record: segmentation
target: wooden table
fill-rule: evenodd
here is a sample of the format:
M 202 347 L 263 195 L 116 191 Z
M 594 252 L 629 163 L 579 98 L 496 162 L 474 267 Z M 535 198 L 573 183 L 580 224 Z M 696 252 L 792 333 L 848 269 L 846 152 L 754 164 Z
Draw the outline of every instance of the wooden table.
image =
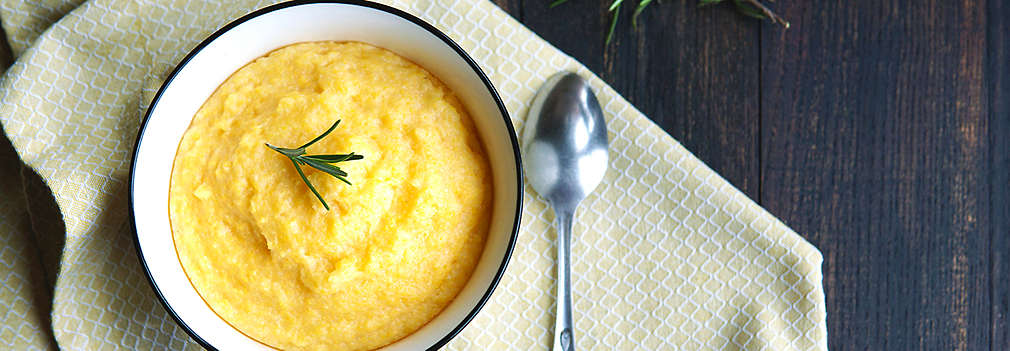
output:
M 603 45 L 609 19 L 606 1 L 573 0 L 549 10 L 549 0 L 495 0 L 503 8 L 555 46 L 581 61 L 705 162 L 820 249 L 826 258 L 823 266 L 830 350 L 1010 350 L 1010 133 L 1010 2 L 1001 0 L 977 1 L 815 1 L 781 0 L 767 4 L 793 24 L 788 30 L 737 14 L 729 4 L 697 9 L 696 0 L 669 0 L 651 5 L 642 15 L 637 30 L 630 27 L 630 13 L 637 1 L 625 3 L 612 44 Z
M 633 0 L 626 4 L 612 44 L 602 43 L 609 19 L 604 1 L 575 0 L 550 10 L 547 0 L 496 0 L 506 11 L 559 48 L 581 61 L 704 161 L 823 251 L 829 345 L 832 350 L 1010 350 L 1010 1 L 899 1 L 895 0 L 819 1 L 782 0 L 770 5 L 793 24 L 789 30 L 741 16 L 728 5 L 697 9 L 695 0 L 668 0 L 645 11 L 636 30 L 629 27 Z M 0 138 L 0 166 L 17 167 L 16 159 L 6 138 Z M 9 61 L 9 52 L 0 52 L 0 64 Z

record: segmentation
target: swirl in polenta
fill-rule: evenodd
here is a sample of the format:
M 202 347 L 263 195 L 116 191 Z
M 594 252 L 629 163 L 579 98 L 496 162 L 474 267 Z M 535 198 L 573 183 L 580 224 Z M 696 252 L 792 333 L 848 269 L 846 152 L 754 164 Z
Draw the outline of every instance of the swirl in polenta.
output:
M 363 350 L 379 348 L 413 333 L 440 313 L 466 284 L 482 252 L 490 220 L 492 185 L 489 163 L 471 118 L 456 97 L 440 80 L 415 64 L 387 50 L 357 42 L 307 42 L 281 48 L 251 62 L 230 76 L 199 109 L 180 143 L 171 176 L 169 212 L 175 245 L 181 264 L 196 290 L 218 315 L 241 332 L 269 346 L 286 350 Z M 324 173 L 305 167 L 306 176 L 333 208 L 327 212 L 307 188 L 288 159 L 263 144 L 295 146 L 313 138 L 339 118 L 341 126 L 307 150 L 311 154 L 357 153 L 366 158 L 340 165 L 354 185 L 347 185 Z

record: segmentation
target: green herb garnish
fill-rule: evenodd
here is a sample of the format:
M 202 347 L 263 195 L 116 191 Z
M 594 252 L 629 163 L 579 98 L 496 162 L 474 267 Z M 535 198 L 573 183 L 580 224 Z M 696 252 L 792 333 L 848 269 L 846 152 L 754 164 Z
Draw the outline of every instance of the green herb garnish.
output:
M 349 185 L 352 185 L 347 179 L 348 174 L 332 164 L 346 161 L 350 161 L 363 159 L 365 157 L 352 152 L 348 154 L 310 155 L 306 155 L 305 149 L 323 138 L 335 129 L 342 120 L 337 120 L 332 126 L 323 133 L 307 143 L 295 149 L 278 147 L 265 143 L 266 146 L 276 151 L 289 158 L 298 173 L 304 182 L 327 210 L 331 209 L 323 198 L 307 178 L 302 170 L 301 165 L 307 165 L 311 167 L 324 172 L 336 178 Z
M 738 11 L 744 15 L 760 19 L 767 19 L 788 29 L 791 24 L 776 14 L 759 0 L 731 0 Z M 612 2 L 608 8 L 608 12 L 613 12 L 607 35 L 606 34 L 605 45 L 609 45 L 614 33 L 621 6 L 625 0 L 608 0 Z M 640 0 L 632 16 L 632 23 L 633 27 L 637 28 L 638 18 L 645 8 L 653 2 L 653 0 Z M 721 3 L 728 0 L 698 0 L 698 6 L 702 7 Z M 553 0 L 548 7 L 552 8 L 567 2 L 569 0 Z

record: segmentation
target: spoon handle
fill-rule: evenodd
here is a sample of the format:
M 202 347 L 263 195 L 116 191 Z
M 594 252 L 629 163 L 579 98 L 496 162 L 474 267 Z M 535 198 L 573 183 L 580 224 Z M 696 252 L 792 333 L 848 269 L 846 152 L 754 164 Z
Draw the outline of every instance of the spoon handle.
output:
M 574 351 L 571 290 L 570 267 L 570 250 L 574 210 L 560 210 L 556 208 L 557 244 L 557 276 L 556 323 L 554 331 L 554 341 L 552 351 Z

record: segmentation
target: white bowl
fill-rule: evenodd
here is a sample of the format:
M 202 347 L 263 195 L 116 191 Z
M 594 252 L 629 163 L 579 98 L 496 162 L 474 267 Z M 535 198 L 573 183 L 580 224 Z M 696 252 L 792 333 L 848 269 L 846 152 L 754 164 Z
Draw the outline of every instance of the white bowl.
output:
M 364 42 L 390 50 L 413 61 L 437 76 L 455 92 L 472 116 L 490 159 L 494 184 L 493 214 L 485 249 L 471 279 L 441 314 L 413 334 L 383 348 L 387 350 L 435 349 L 447 343 L 473 318 L 490 296 L 504 272 L 516 240 L 522 203 L 522 181 L 518 141 L 503 103 L 489 80 L 474 61 L 453 41 L 432 26 L 409 14 L 381 4 L 353 0 L 349 1 L 297 1 L 270 6 L 235 20 L 213 34 L 189 53 L 175 69 L 158 92 L 146 114 L 137 139 L 131 169 L 131 208 L 137 251 L 152 286 L 169 313 L 200 344 L 210 349 L 239 350 L 268 350 L 273 349 L 240 333 L 215 314 L 201 298 L 186 277 L 175 250 L 168 215 L 169 178 L 178 145 L 193 116 L 215 89 L 234 72 L 247 63 L 277 48 L 297 42 L 331 40 Z

